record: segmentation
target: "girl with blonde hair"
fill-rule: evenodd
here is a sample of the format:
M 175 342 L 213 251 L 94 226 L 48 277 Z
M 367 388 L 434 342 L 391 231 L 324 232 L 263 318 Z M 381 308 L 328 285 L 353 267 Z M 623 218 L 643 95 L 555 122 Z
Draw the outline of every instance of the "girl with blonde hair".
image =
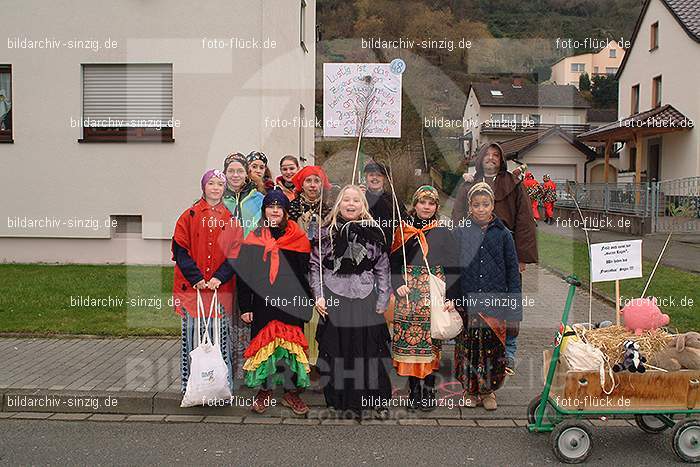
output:
M 310 283 L 315 297 L 315 308 L 321 317 L 316 336 L 319 347 L 318 367 L 321 379 L 327 382 L 323 389 L 327 406 L 339 411 L 345 416 L 356 418 L 362 415 L 363 409 L 373 409 L 378 417 L 385 418 L 388 414 L 387 404 L 391 396 L 391 384 L 387 369 L 391 365 L 389 345 L 390 337 L 383 315 L 391 293 L 390 270 L 384 235 L 370 214 L 365 196 L 359 186 L 347 185 L 341 191 L 321 230 L 320 239 L 312 242 Z

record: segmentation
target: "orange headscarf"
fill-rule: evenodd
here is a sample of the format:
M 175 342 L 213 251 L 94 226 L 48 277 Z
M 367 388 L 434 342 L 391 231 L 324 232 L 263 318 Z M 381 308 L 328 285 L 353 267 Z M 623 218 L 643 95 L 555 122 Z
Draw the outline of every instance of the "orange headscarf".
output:
M 403 241 L 406 242 L 412 237 L 417 236 L 422 250 L 425 257 L 427 257 L 428 251 L 428 244 L 425 235 L 426 232 L 438 226 L 438 222 L 431 222 L 424 226 L 423 228 L 419 229 L 411 225 L 404 221 L 402 221 L 400 228 L 397 228 L 394 234 L 394 239 L 391 248 L 392 253 L 399 249 L 403 243 L 402 241 L 401 228 L 403 232 Z
M 263 262 L 267 262 L 268 255 L 271 259 L 270 264 L 269 276 L 270 284 L 275 282 L 279 269 L 279 250 L 282 249 L 304 253 L 310 253 L 311 247 L 307 235 L 294 221 L 288 220 L 284 235 L 277 239 L 273 237 L 268 227 L 263 227 L 250 232 L 243 242 L 243 244 L 252 245 L 256 245 L 264 247 Z M 256 235 L 256 230 L 260 230 L 260 235 Z

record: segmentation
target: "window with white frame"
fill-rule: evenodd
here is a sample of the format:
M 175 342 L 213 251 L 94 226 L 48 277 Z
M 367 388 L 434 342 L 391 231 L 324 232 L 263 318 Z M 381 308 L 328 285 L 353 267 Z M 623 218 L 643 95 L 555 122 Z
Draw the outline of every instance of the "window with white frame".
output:
M 82 64 L 82 71 L 82 124 L 83 134 L 81 142 L 115 142 L 150 141 L 171 142 L 173 138 L 173 126 L 176 126 L 173 117 L 173 75 L 172 64 Z
M 556 120 L 557 124 L 580 124 L 581 122 L 581 117 L 577 115 L 573 115 L 561 114 L 556 116 Z
M 616 54 L 617 50 L 615 49 L 609 49 L 609 58 L 616 58 Z
M 572 63 L 571 66 L 571 72 L 585 72 L 585 64 L 583 63 Z

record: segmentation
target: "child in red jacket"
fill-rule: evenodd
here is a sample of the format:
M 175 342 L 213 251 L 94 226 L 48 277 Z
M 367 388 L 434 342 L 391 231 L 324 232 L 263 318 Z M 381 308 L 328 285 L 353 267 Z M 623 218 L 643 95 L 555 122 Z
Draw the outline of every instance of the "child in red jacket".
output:
M 218 290 L 219 311 L 221 318 L 218 329 L 209 329 L 210 335 L 218 333 L 222 355 L 229 369 L 229 384 L 232 390 L 231 357 L 228 329 L 234 292 L 233 269 L 228 260 L 236 257 L 242 238 L 242 230 L 238 223 L 222 202 L 226 179 L 222 172 L 213 169 L 206 172 L 201 179 L 202 197 L 194 205 L 183 212 L 177 221 L 172 241 L 172 259 L 176 262 L 173 291 L 175 311 L 182 317 L 181 376 L 181 391 L 185 391 L 190 372 L 190 352 L 199 345 L 199 339 L 203 332 L 204 320 L 200 320 L 201 329 L 196 329 L 197 305 L 197 289 L 202 296 L 205 313 L 208 313 L 214 290 Z

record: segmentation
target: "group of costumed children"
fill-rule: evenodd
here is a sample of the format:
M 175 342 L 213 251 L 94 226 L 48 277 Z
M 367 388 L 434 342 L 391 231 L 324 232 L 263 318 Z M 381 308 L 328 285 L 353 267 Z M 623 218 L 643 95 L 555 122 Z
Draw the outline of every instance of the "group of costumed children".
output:
M 371 163 L 366 166 L 367 186 L 346 185 L 330 203 L 331 184 L 320 166 L 301 167 L 294 156 L 285 156 L 280 163 L 281 176 L 271 184 L 265 155 L 255 151 L 247 156 L 237 153 L 226 158 L 223 171 L 209 169 L 201 179 L 202 198 L 182 213 L 176 224 L 171 248 L 175 267 L 174 291 L 176 310 L 182 319 L 181 386 L 184 393 L 190 373 L 190 353 L 197 345 L 203 327 L 218 322 L 219 345 L 229 371 L 228 382 L 232 391 L 238 378 L 251 388 L 258 388 L 251 410 L 262 414 L 271 404 L 274 386 L 283 385 L 282 404 L 301 416 L 310 410 L 299 395 L 310 386 L 312 374 L 320 382 L 327 406 L 346 416 L 360 417 L 369 412 L 381 418 L 388 416 L 392 390 L 389 369 L 409 379 L 408 406 L 428 411 L 436 408 L 436 375 L 440 367 L 442 343 L 431 337 L 430 274 L 446 281 L 445 311 L 460 314 L 465 327 L 455 341 L 455 376 L 464 386 L 464 406 L 497 408 L 495 392 L 503 383 L 506 372 L 505 340 L 507 324 L 521 321 L 519 264 L 511 233 L 494 214 L 494 192 L 487 182 L 476 183 L 469 191 L 467 221 L 450 229 L 439 220 L 440 197 L 435 187 L 422 186 L 414 193 L 409 213 L 380 184 L 389 174 L 382 164 Z M 216 289 L 220 305 L 219 321 L 197 320 L 197 293 L 209 305 Z M 394 307 L 391 334 L 384 315 L 392 298 Z M 398 227 L 387 232 L 389 221 Z
M 523 184 L 526 188 L 531 201 L 533 216 L 536 221 L 541 220 L 539 208 L 539 204 L 543 205 L 545 212 L 545 223 L 551 224 L 555 221 L 553 219 L 554 205 L 557 199 L 557 186 L 548 174 L 543 174 L 543 184 L 539 183 L 530 171 L 525 172 Z

